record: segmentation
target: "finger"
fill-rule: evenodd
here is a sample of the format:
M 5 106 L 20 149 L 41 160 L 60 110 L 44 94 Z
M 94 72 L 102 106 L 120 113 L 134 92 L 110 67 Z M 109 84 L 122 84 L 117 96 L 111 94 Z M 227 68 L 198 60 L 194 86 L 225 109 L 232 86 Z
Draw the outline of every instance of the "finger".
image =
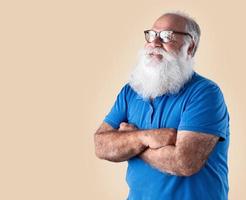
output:
M 129 124 L 125 122 L 121 122 L 120 125 L 121 126 L 127 126 Z
M 129 127 L 130 129 L 134 130 L 138 129 L 133 125 Z
M 127 125 L 127 123 L 123 122 L 120 124 L 120 128 L 125 128 Z
M 133 124 L 126 123 L 127 126 L 132 128 L 136 128 L 137 127 Z
M 120 125 L 119 130 L 123 131 L 127 129 L 128 128 L 128 124 L 126 122 L 122 122 Z

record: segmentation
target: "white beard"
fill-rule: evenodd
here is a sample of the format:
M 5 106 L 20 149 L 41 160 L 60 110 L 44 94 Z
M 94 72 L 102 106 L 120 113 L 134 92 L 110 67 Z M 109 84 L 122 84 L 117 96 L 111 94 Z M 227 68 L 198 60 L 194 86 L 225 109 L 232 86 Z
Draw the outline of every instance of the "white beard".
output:
M 185 55 L 185 49 L 187 48 L 182 48 L 178 55 L 174 55 L 166 52 L 162 49 L 158 48 L 145 48 L 140 51 L 140 56 L 137 64 L 130 76 L 129 83 L 132 88 L 141 96 L 145 99 L 148 98 L 154 98 L 162 95 L 167 93 L 174 94 L 179 92 L 184 85 L 191 77 L 193 73 L 193 68 L 194 62 L 192 57 Z M 156 58 L 148 55 L 153 52 L 162 55 L 161 61 Z

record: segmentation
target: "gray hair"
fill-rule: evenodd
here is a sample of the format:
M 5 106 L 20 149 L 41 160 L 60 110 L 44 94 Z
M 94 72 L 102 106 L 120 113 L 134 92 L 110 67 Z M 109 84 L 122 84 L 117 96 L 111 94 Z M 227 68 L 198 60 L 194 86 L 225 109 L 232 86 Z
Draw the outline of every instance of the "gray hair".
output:
M 195 45 L 192 52 L 192 56 L 194 56 L 197 50 L 199 44 L 201 33 L 200 27 L 199 26 L 197 22 L 187 14 L 183 12 L 177 11 L 175 12 L 171 12 L 163 14 L 166 15 L 174 15 L 179 16 L 185 19 L 186 21 L 186 31 L 192 35 L 194 42 Z

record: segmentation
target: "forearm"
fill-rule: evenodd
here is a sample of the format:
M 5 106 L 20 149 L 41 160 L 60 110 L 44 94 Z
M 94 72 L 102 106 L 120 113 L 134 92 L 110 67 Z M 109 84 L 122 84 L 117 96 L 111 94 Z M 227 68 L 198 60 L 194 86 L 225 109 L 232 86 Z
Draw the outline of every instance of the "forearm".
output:
M 183 176 L 190 176 L 196 173 L 203 167 L 207 160 L 209 155 L 212 151 L 219 139 L 219 137 L 209 134 L 199 133 L 187 131 L 183 131 L 177 134 L 177 139 L 175 145 L 169 145 L 155 150 L 148 148 L 139 156 L 144 160 L 154 167 L 160 170 L 160 171 L 167 172 L 171 174 Z
M 170 145 L 157 149 L 153 149 L 147 148 L 144 152 L 140 154 L 140 158 L 141 158 L 149 164 L 163 172 L 164 172 L 179 176 L 190 176 L 199 171 L 202 165 L 204 164 L 205 160 L 202 160 L 196 159 L 191 155 L 187 152 L 182 152 L 177 146 L 171 145 Z
M 130 158 L 139 154 L 143 152 L 146 148 L 150 146 L 149 142 L 153 136 L 158 135 L 161 133 L 166 137 L 162 137 L 161 145 L 164 146 L 174 143 L 176 136 L 168 129 L 153 129 L 151 130 L 144 130 L 122 131 L 115 130 L 104 132 L 96 133 L 95 136 L 96 153 L 99 158 L 111 161 L 118 162 L 129 160 Z M 152 142 L 151 146 L 156 146 L 160 144 Z
M 152 166 L 160 170 L 160 171 L 169 173 L 175 175 L 181 175 L 178 167 L 176 161 L 175 150 L 175 146 L 173 145 L 169 145 L 158 149 L 153 149 L 149 148 L 145 150 L 141 155 L 140 153 L 140 158 L 141 158 Z
M 125 161 L 136 155 L 137 155 L 144 151 L 147 147 L 143 142 L 141 138 L 143 137 L 143 132 L 138 130 L 134 131 L 120 131 L 117 130 L 113 131 L 109 131 L 95 134 L 95 138 L 96 154 L 99 158 L 115 162 L 118 162 Z

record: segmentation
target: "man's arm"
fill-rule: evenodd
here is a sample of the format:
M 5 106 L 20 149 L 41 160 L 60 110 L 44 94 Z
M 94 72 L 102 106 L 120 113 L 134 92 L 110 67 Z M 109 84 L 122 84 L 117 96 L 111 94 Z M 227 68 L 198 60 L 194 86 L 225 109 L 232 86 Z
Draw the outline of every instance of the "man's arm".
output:
M 115 129 L 108 124 L 103 122 L 99 129 L 97 131 L 94 136 L 95 146 L 95 150 L 97 157 L 107 160 L 115 162 L 119 162 L 128 160 L 132 157 L 137 155 L 143 152 L 146 148 L 150 147 L 154 149 L 157 148 L 163 147 L 167 145 L 175 144 L 176 138 L 176 131 L 173 129 L 163 129 L 143 130 L 139 130 L 132 125 L 125 123 L 121 123 L 119 130 Z
M 149 148 L 140 155 L 140 157 L 154 167 L 161 171 L 176 175 L 183 176 L 190 176 L 199 171 L 205 163 L 209 155 L 215 146 L 219 139 L 220 138 L 216 136 L 211 134 L 198 133 L 189 131 L 179 131 L 177 134 L 177 138 L 176 145 L 170 145 L 157 149 L 153 149 Z

